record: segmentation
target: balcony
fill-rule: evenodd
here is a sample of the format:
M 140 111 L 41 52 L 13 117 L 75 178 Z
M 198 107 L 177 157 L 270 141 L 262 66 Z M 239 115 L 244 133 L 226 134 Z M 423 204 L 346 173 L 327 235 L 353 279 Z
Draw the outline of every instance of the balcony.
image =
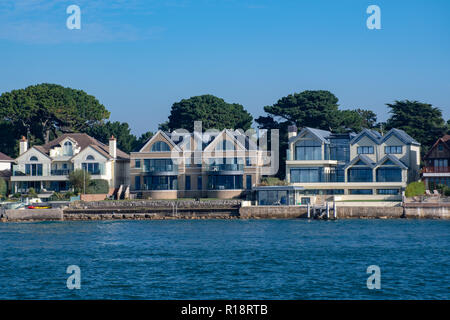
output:
M 168 164 L 170 165 L 156 166 L 147 166 L 145 164 L 142 168 L 142 172 L 147 173 L 151 175 L 177 175 L 178 173 L 178 165 Z
M 66 169 L 54 169 L 56 170 L 51 170 L 51 175 L 54 176 L 67 176 L 74 170 Z
M 422 173 L 450 173 L 450 167 L 423 167 L 422 169 Z
M 218 164 L 216 165 L 210 165 L 206 166 L 206 171 L 213 174 L 242 174 L 244 171 L 244 165 L 242 164 Z

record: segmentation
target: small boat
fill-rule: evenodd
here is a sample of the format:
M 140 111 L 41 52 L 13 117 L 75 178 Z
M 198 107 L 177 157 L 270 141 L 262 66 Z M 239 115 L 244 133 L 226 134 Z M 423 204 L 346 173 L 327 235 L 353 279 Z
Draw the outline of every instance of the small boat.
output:
M 27 209 L 50 209 L 53 207 L 49 206 L 37 206 L 31 205 L 27 207 L 29 208 Z

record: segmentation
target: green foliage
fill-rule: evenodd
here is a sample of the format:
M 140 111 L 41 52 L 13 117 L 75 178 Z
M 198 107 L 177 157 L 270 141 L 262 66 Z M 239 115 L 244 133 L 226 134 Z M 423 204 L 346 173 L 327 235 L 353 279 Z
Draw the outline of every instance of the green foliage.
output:
M 430 104 L 413 101 L 405 100 L 403 101 L 396 101 L 392 104 L 386 104 L 390 109 L 391 116 L 386 123 L 386 130 L 393 128 L 402 129 L 415 139 L 422 144 L 422 154 L 426 153 L 438 138 L 445 134 L 447 126 L 442 116 L 442 113 L 440 109 L 434 107 Z
M 376 126 L 377 117 L 375 113 L 369 110 L 356 109 L 354 110 L 343 110 L 338 113 L 339 117 L 340 117 L 339 126 L 335 131 L 338 132 L 360 132 L 363 128 L 372 129 Z
M 145 144 L 153 135 L 153 132 L 149 131 L 147 132 L 142 134 L 137 140 L 135 144 L 134 151 L 139 151 Z
M 38 195 L 35 189 L 31 187 L 31 188 L 28 189 L 28 192 L 27 197 L 32 198 L 36 198 Z
M 88 187 L 87 193 L 92 194 L 107 194 L 109 191 L 109 184 L 107 180 L 98 179 L 90 181 L 89 188 Z
M 4 179 L 0 178 L 0 199 L 5 198 L 7 194 L 7 185 Z
M 79 169 L 72 171 L 69 175 L 69 183 L 70 185 L 74 190 L 76 194 L 79 194 L 85 191 L 87 192 L 91 182 L 91 175 L 87 171 L 80 169 Z
M 76 194 L 72 192 L 68 192 L 62 193 L 54 192 L 50 198 L 50 201 L 67 201 L 71 199 L 69 198 L 73 196 Z
M 136 136 L 132 135 L 128 123 L 113 122 L 109 122 L 103 123 L 99 123 L 92 126 L 84 132 L 105 144 L 109 144 L 109 139 L 113 134 L 117 141 L 117 147 L 124 152 L 129 153 L 134 150 L 134 148 L 137 142 Z
M 252 116 L 246 111 L 242 105 L 234 103 L 230 104 L 219 98 L 212 95 L 201 95 L 182 100 L 173 104 L 167 125 L 163 124 L 160 126 L 171 130 L 184 129 L 193 132 L 194 128 L 194 121 L 202 121 L 202 126 L 203 130 L 210 129 L 214 129 L 221 130 L 226 128 L 231 129 L 242 129 L 245 131 L 250 128 L 253 120 Z
M 15 136 L 8 138 L 8 147 L 10 151 L 13 147 L 16 141 L 22 135 L 26 135 L 31 143 L 34 139 L 47 142 L 53 137 L 56 137 L 59 132 L 77 132 L 85 130 L 99 121 L 109 118 L 110 113 L 106 109 L 97 99 L 81 90 L 66 88 L 60 85 L 43 83 L 25 88 L 3 93 L 0 97 L 0 120 L 8 126 L 12 126 L 11 132 Z
M 422 195 L 426 194 L 425 193 L 425 185 L 423 182 L 417 181 L 419 182 L 413 182 L 409 184 L 406 188 L 405 195 L 407 197 L 412 197 Z
M 260 185 L 263 186 L 283 186 L 287 185 L 287 182 L 284 180 L 280 180 L 279 178 L 273 177 L 263 177 L 261 180 Z
M 263 110 L 275 119 L 280 118 L 296 125 L 300 128 L 305 127 L 309 127 L 327 130 L 331 130 L 336 129 L 339 125 L 340 119 L 336 116 L 338 113 L 338 99 L 335 95 L 328 91 L 320 90 L 315 91 L 304 91 L 300 93 L 295 93 L 279 99 L 277 103 L 271 106 L 265 106 Z M 259 123 L 259 119 L 255 120 Z

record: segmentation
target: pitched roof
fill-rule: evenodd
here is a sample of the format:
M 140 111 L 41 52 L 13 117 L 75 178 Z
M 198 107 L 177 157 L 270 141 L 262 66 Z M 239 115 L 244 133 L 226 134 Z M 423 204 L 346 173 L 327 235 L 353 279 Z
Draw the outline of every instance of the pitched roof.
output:
M 51 149 L 55 147 L 60 147 L 60 143 L 67 138 L 74 140 L 77 144 L 81 151 L 90 146 L 94 147 L 98 152 L 109 158 L 111 157 L 109 154 L 109 146 L 102 143 L 96 139 L 84 133 L 66 133 L 55 139 L 46 144 L 39 146 L 32 146 L 47 155 L 48 155 Z M 117 159 L 129 159 L 129 155 L 117 148 Z
M 428 159 L 429 155 L 430 155 L 434 148 L 436 148 L 439 143 L 442 142 L 450 151 L 450 135 L 444 135 L 444 136 L 438 139 L 437 140 L 433 145 L 428 151 L 424 157 L 424 159 Z
M 392 128 L 389 132 L 385 134 L 382 140 L 382 142 L 386 141 L 389 137 L 389 136 L 393 134 L 397 136 L 400 140 L 406 144 L 411 144 L 420 145 L 420 143 L 418 142 L 404 131 L 400 129 Z
M 5 154 L 1 152 L 0 153 L 0 161 L 7 162 L 14 162 L 14 160 Z
M 402 168 L 403 169 L 408 169 L 408 168 L 401 160 L 394 156 L 390 154 L 388 154 L 384 157 L 378 162 L 376 166 L 380 166 L 384 164 L 387 160 L 389 160 L 396 165 Z

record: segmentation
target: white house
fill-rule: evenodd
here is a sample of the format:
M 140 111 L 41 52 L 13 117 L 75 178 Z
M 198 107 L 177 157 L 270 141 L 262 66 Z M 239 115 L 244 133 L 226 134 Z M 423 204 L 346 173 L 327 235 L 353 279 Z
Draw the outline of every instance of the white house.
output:
M 38 191 L 64 191 L 69 189 L 69 173 L 77 169 L 83 169 L 90 173 L 92 179 L 100 179 L 108 181 L 110 188 L 117 188 L 121 185 L 129 185 L 129 155 L 117 148 L 115 138 L 111 136 L 108 146 L 84 133 L 68 133 L 44 145 L 28 147 L 28 142 L 24 136 L 20 141 L 19 156 L 15 161 L 12 172 L 11 181 L 13 192 L 25 192 L 32 187 Z

